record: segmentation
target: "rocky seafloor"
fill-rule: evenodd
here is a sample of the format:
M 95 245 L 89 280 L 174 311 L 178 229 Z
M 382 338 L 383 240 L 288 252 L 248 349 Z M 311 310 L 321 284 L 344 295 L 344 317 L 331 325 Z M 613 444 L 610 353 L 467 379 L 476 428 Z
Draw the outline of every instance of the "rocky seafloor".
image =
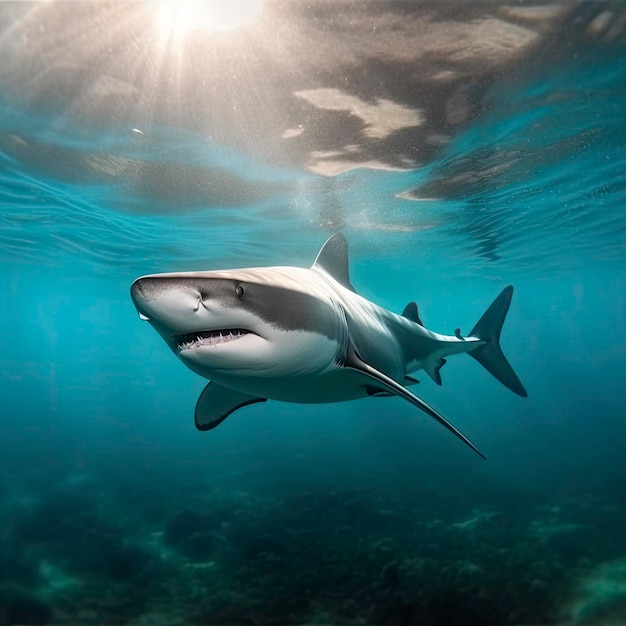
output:
M 86 477 L 40 492 L 4 487 L 0 498 L 3 521 L 0 539 L 0 624 L 171 626 L 189 624 L 257 626 L 295 624 L 364 624 L 398 626 L 485 626 L 515 624 L 617 625 L 626 623 L 626 506 L 599 494 L 529 499 L 497 496 L 461 499 L 436 491 L 379 489 L 331 485 L 279 494 L 249 493 L 215 487 L 171 489 L 130 479 L 123 484 L 96 484 Z

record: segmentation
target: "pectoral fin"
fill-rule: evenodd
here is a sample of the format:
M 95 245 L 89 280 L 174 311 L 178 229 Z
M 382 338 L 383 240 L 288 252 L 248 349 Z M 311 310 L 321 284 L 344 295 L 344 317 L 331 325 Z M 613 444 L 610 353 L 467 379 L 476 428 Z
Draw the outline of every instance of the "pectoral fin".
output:
M 487 458 L 465 436 L 442 416 L 425 402 L 416 396 L 396 381 L 372 367 L 363 361 L 350 344 L 348 351 L 345 367 L 359 372 L 366 380 L 364 381 L 368 390 L 368 395 L 378 395 L 373 393 L 374 389 L 378 389 L 382 392 L 387 392 L 401 397 L 432 417 L 472 449 L 480 456 L 484 459 Z
M 259 402 L 265 402 L 266 398 L 260 398 L 241 393 L 210 381 L 201 394 L 198 400 L 195 411 L 195 424 L 198 429 L 204 431 L 212 429 L 219 425 L 223 421 L 232 413 L 243 406 Z

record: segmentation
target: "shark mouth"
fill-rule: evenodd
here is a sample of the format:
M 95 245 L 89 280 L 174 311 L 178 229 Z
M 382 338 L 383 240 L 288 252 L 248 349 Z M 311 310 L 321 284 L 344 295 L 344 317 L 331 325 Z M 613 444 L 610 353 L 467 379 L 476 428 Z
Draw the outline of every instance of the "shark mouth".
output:
M 227 329 L 203 331 L 199 331 L 176 336 L 175 338 L 179 352 L 185 350 L 198 348 L 204 346 L 213 346 L 231 342 L 251 333 L 251 331 L 239 328 Z

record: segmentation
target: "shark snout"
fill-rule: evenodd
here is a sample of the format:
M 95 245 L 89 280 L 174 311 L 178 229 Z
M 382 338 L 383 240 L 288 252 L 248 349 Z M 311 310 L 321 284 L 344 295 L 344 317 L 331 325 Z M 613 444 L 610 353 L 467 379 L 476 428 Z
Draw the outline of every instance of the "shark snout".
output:
M 172 285 L 168 285 L 166 279 L 147 276 L 136 279 L 131 286 L 131 296 L 135 304 L 156 298 L 165 291 L 172 288 Z
M 131 286 L 131 296 L 132 300 L 135 305 L 145 296 L 142 286 L 142 278 L 135 280 Z
M 153 322 L 157 322 L 177 329 L 182 318 L 197 311 L 201 296 L 199 291 L 183 281 L 178 281 L 169 277 L 147 276 L 136 279 L 133 283 L 130 290 L 132 300 L 141 318 Z M 184 322 L 184 328 L 188 325 Z
M 157 296 L 157 291 L 151 283 L 150 279 L 146 278 L 139 278 L 132 283 L 130 291 L 132 300 L 141 318 L 148 320 L 147 305 L 150 300 L 154 300 Z
M 136 279 L 131 286 L 131 298 L 138 312 L 140 319 L 146 321 L 150 320 L 149 316 L 144 312 L 141 305 L 142 301 L 146 298 L 146 295 L 142 288 L 142 279 Z
M 199 289 L 190 281 L 181 280 L 168 276 L 155 275 L 142 277 L 135 280 L 131 287 L 131 297 L 136 306 L 142 304 L 170 297 L 173 295 L 183 301 L 197 301 L 202 295 Z

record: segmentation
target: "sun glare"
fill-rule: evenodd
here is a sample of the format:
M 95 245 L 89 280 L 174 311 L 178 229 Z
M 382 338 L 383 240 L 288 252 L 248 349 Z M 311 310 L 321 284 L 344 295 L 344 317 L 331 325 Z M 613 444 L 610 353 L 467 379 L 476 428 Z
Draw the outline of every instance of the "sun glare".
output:
M 192 30 L 203 30 L 232 31 L 250 24 L 258 17 L 261 12 L 263 0 L 212 0 L 178 1 L 171 0 L 158 3 L 158 18 L 161 31 L 167 34 L 180 35 Z

